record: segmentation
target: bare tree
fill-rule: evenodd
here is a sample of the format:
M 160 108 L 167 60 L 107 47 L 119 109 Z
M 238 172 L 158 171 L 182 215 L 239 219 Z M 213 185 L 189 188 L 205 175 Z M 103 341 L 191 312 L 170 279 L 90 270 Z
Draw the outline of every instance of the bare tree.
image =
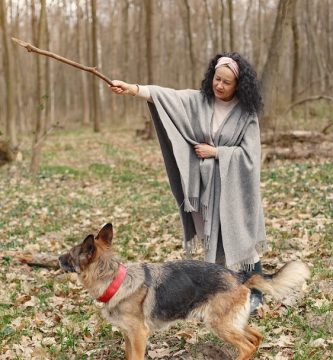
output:
M 272 119 L 291 102 L 316 95 L 331 94 L 333 86 L 333 38 L 331 34 L 333 30 L 333 0 L 304 0 L 300 1 L 292 0 L 130 0 L 117 1 L 113 0 L 45 0 L 47 13 L 45 29 L 46 49 L 49 43 L 50 50 L 88 65 L 100 67 L 111 77 L 123 79 L 130 82 L 153 83 L 176 88 L 192 87 L 197 88 L 208 59 L 217 51 L 237 51 L 244 55 L 253 63 L 263 82 L 267 119 Z M 94 76 L 65 69 L 59 63 L 48 61 L 49 70 L 42 68 L 45 73 L 42 77 L 45 85 L 40 96 L 49 95 L 42 99 L 47 126 L 43 126 L 43 133 L 57 119 L 64 125 L 79 120 L 79 125 L 88 121 L 98 120 L 97 129 L 103 121 L 102 111 L 106 111 L 114 126 L 128 118 L 128 124 L 144 121 L 145 102 L 133 101 L 127 98 L 111 96 L 101 82 L 93 89 Z M 12 80 L 17 85 L 12 88 L 14 103 L 13 114 L 20 131 L 26 131 L 34 128 L 41 99 L 37 99 L 37 60 L 18 51 L 11 54 Z M 2 1 L 2 7 L 7 4 L 7 32 L 38 45 L 38 32 L 40 0 Z M 3 95 L 0 99 L 0 124 L 5 130 L 7 115 L 7 70 L 4 61 L 6 45 L 3 30 L 0 35 L 1 62 L 0 67 L 0 90 Z M 318 106 L 315 102 L 301 104 L 309 109 Z M 322 107 L 326 109 L 331 105 L 324 103 Z M 93 17 L 96 25 L 93 32 Z M 312 116 L 312 112 L 303 113 Z
M 129 7 L 130 5 L 128 0 L 124 0 L 121 4 L 122 8 L 121 9 L 121 16 L 122 20 L 120 30 L 121 28 L 121 40 L 122 44 L 121 49 L 122 66 L 124 73 L 128 77 L 129 65 L 129 27 Z M 128 97 L 122 97 L 122 110 L 121 118 L 126 119 L 127 112 L 126 110 L 128 103 Z
M 14 74 L 14 81 L 16 85 L 15 89 L 16 95 L 15 93 L 16 103 L 15 101 L 16 116 L 18 131 L 17 130 L 18 135 L 27 131 L 28 129 L 26 116 L 24 116 L 24 108 L 23 92 L 25 95 L 27 89 L 26 85 L 22 79 L 24 79 L 24 76 L 17 47 L 13 47 L 12 51 L 13 59 L 13 65 L 15 69 Z M 19 5 L 17 2 L 15 11 L 16 9 L 15 19 L 13 19 L 12 28 L 12 33 L 19 34 L 20 32 L 20 16 Z
M 84 51 L 83 36 L 84 38 L 83 31 L 83 11 L 80 4 L 80 0 L 76 0 L 77 22 L 76 26 L 77 30 L 77 46 L 78 60 L 80 63 L 84 62 Z M 81 72 L 81 91 L 82 99 L 81 97 L 82 105 L 82 124 L 89 124 L 89 101 L 88 84 L 87 75 L 85 72 Z
M 11 44 L 9 44 L 9 39 L 8 35 L 6 14 L 7 14 L 6 4 L 5 0 L 0 1 L 0 25 L 2 29 L 2 35 L 3 43 L 4 47 L 3 52 L 4 75 L 6 84 L 6 131 L 9 142 L 12 147 L 17 147 L 17 132 L 15 119 L 14 112 L 14 104 L 13 81 L 13 77 L 11 49 Z
M 185 6 L 185 22 L 186 34 L 188 41 L 188 46 L 190 65 L 189 71 L 191 72 L 191 84 L 190 84 L 194 89 L 196 85 L 196 63 L 195 59 L 193 43 L 192 36 L 193 33 L 191 25 L 191 10 L 190 5 L 188 0 L 183 0 L 183 2 Z
M 152 40 L 153 34 L 153 14 L 154 8 L 153 10 L 154 3 L 153 5 L 154 0 L 144 0 L 145 9 L 146 23 L 145 28 L 146 50 L 147 74 L 147 80 L 148 84 L 152 84 L 154 82 L 153 71 L 153 38 Z M 154 135 L 153 130 L 153 126 L 151 122 L 147 123 L 145 138 L 152 139 Z
M 221 50 L 225 51 L 224 50 L 225 39 L 224 34 L 225 34 L 224 29 L 224 19 L 225 11 L 224 0 L 220 0 L 221 11 L 220 20 L 220 42 Z
M 234 40 L 234 32 L 233 15 L 233 0 L 228 0 L 229 18 L 229 43 L 230 51 L 233 51 L 235 47 Z
M 217 50 L 218 52 L 218 33 L 215 28 L 214 24 L 214 20 L 209 8 L 209 5 L 207 0 L 204 0 L 205 6 L 205 11 L 208 23 L 209 37 L 209 38 L 214 54 Z
M 333 28 L 332 20 L 333 16 L 333 5 L 331 0 L 327 0 L 326 3 L 326 12 L 325 10 L 326 17 L 325 15 L 326 21 L 326 47 L 328 70 L 326 73 L 327 79 L 327 90 L 330 94 L 331 93 L 333 92 L 333 81 L 332 77 L 333 69 L 333 36 L 332 38 Z
M 39 169 L 41 156 L 41 150 L 43 143 L 45 127 L 45 104 L 47 100 L 45 78 L 46 80 L 45 64 L 46 60 L 44 58 L 36 56 L 37 70 L 37 87 L 36 91 L 37 109 L 37 115 L 34 130 L 34 136 L 32 150 L 32 156 L 30 166 L 30 170 L 32 175 L 36 176 Z M 45 44 L 46 26 L 46 0 L 40 0 L 40 13 L 38 27 L 36 32 L 37 38 L 37 43 L 40 48 Z M 31 1 L 32 17 L 32 24 L 35 28 L 35 5 L 34 0 Z M 33 28 L 33 32 L 37 29 Z
M 262 10 L 261 1 L 263 0 L 257 0 L 257 7 L 256 26 L 255 41 L 253 41 L 253 38 L 251 38 L 254 50 L 253 51 L 253 61 L 254 65 L 257 70 L 258 74 L 260 72 L 261 68 L 261 64 L 262 42 L 263 42 L 262 37 Z
M 100 121 L 99 112 L 98 106 L 99 108 L 98 88 L 97 79 L 94 77 L 92 80 L 92 111 L 94 131 L 99 133 L 101 129 Z M 93 62 L 94 66 L 98 67 L 98 60 L 97 37 L 97 29 L 96 0 L 91 0 L 92 23 L 92 50 Z
M 51 77 L 51 65 L 50 61 L 44 60 L 45 74 L 45 90 L 44 88 L 45 94 L 44 93 L 45 102 L 44 100 L 45 111 L 44 115 L 45 119 L 44 133 L 51 127 L 54 120 L 54 112 L 51 117 L 51 108 L 54 109 L 54 105 L 50 103 L 54 103 L 54 97 L 50 95 L 52 90 Z M 45 38 L 43 46 L 45 46 L 45 49 L 49 50 L 50 38 L 50 33 L 48 23 L 48 19 L 46 9 L 45 10 L 45 25 L 44 23 Z
M 283 53 L 287 48 L 286 44 L 287 40 L 287 32 L 290 22 L 291 7 L 294 0 L 279 0 L 276 18 L 270 46 L 265 66 L 264 67 L 261 80 L 265 104 L 265 112 L 264 125 L 268 125 L 270 120 L 276 116 L 276 109 L 278 85 L 279 69 L 280 61 L 283 56 Z
M 243 35 L 244 33 L 244 53 L 247 58 L 249 58 L 250 57 L 251 49 L 250 30 L 249 27 L 250 18 L 252 7 L 252 0 L 249 0 L 246 12 L 246 18 L 245 16 Z
M 300 53 L 299 55 L 300 50 L 299 48 L 300 42 L 300 38 L 297 17 L 297 0 L 293 1 L 292 14 L 292 23 L 293 45 L 293 52 L 292 75 L 292 83 L 291 102 L 293 103 L 296 101 L 298 89 L 299 70 L 300 60 L 299 62 Z
M 306 7 L 307 21 L 305 21 L 306 31 L 307 31 L 309 43 L 312 49 L 313 49 L 312 54 L 314 62 L 313 66 L 314 65 L 316 68 L 319 78 L 323 80 L 319 82 L 320 86 L 320 90 L 323 94 L 325 90 L 325 81 L 326 65 L 324 61 L 322 52 L 317 34 L 316 28 L 318 24 L 315 17 L 316 17 L 314 9 L 315 3 L 306 0 Z

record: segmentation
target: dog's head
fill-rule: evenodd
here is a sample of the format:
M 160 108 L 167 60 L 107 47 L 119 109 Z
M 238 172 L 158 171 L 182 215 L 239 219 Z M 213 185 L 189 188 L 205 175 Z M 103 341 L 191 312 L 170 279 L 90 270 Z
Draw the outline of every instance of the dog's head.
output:
M 112 224 L 108 223 L 101 229 L 96 237 L 93 235 L 88 235 L 81 244 L 75 246 L 67 253 L 59 257 L 59 261 L 60 267 L 64 270 L 68 272 L 75 272 L 79 274 L 88 269 L 91 264 L 98 258 L 100 253 L 110 250 L 112 242 L 113 236 L 113 229 Z

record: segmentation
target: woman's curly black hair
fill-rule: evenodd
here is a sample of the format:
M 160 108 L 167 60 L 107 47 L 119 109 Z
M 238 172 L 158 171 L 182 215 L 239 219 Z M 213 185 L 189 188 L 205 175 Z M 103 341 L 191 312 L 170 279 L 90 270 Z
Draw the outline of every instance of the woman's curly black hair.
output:
M 238 99 L 241 106 L 244 111 L 248 111 L 250 113 L 259 113 L 263 108 L 263 102 L 257 78 L 256 73 L 252 66 L 237 52 L 230 53 L 217 54 L 210 62 L 206 71 L 205 76 L 201 84 L 201 92 L 205 100 L 211 103 L 215 96 L 213 91 L 212 84 L 215 72 L 215 67 L 219 58 L 222 57 L 229 57 L 236 61 L 239 67 L 239 77 L 237 80 L 237 86 L 235 95 Z

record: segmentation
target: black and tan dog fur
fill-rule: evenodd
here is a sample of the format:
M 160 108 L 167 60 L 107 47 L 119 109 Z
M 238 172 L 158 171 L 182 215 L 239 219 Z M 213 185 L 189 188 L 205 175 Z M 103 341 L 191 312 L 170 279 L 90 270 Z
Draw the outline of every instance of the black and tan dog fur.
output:
M 168 325 L 176 320 L 195 319 L 202 321 L 220 338 L 237 347 L 239 352 L 238 360 L 250 358 L 262 341 L 262 335 L 247 324 L 250 313 L 250 289 L 253 287 L 277 297 L 282 296 L 290 290 L 302 284 L 309 275 L 309 268 L 301 262 L 290 262 L 273 275 L 263 275 L 233 272 L 220 265 L 191 260 L 160 263 L 128 263 L 126 276 L 118 291 L 104 306 L 102 312 L 103 316 L 123 332 L 125 340 L 125 352 L 127 360 L 144 360 L 147 338 L 151 333 Z M 77 273 L 81 282 L 93 297 L 99 298 L 112 281 L 121 262 L 113 253 L 111 247 L 113 235 L 112 224 L 107 224 L 102 228 L 97 236 L 90 235 L 79 245 L 74 247 L 66 254 L 59 258 L 60 265 L 65 270 Z

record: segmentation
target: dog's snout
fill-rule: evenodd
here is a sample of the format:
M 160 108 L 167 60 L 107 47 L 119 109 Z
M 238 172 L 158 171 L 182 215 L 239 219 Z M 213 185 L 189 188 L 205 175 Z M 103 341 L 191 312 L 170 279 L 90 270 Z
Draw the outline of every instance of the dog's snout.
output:
M 62 255 L 60 256 L 59 256 L 58 260 L 60 267 L 62 267 L 64 263 L 64 257 L 66 256 Z
M 61 255 L 58 259 L 59 264 L 62 269 L 68 272 L 75 272 L 75 270 L 71 263 L 69 262 L 69 258 L 68 254 L 64 255 Z

